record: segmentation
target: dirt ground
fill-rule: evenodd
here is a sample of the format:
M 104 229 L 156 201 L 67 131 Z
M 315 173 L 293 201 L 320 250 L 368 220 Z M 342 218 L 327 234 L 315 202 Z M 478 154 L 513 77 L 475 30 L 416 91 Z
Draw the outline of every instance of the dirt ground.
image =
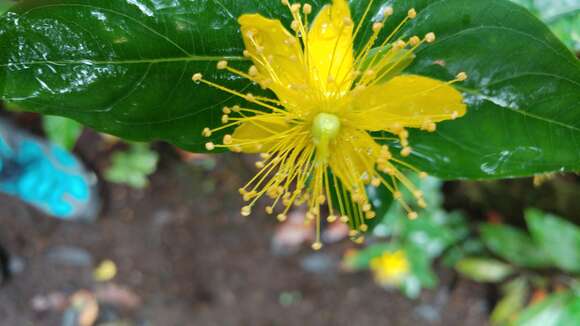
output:
M 174 154 L 163 153 L 160 168 L 152 178 L 150 187 L 142 191 L 106 184 L 103 197 L 107 199 L 104 213 L 96 223 L 84 224 L 55 221 L 10 198 L 0 196 L 0 242 L 12 257 L 13 276 L 0 290 L 0 326 L 57 325 L 70 326 L 63 301 L 79 290 L 85 289 L 109 300 L 101 309 L 100 322 L 106 325 L 159 325 L 163 326 L 202 325 L 246 325 L 251 326 L 274 325 L 485 325 L 489 308 L 488 291 L 485 287 L 458 278 L 448 271 L 440 273 L 443 285 L 436 290 L 424 292 L 419 300 L 409 301 L 396 292 L 389 292 L 376 286 L 368 274 L 348 274 L 340 271 L 338 264 L 345 249 L 354 245 L 348 242 L 326 247 L 318 254 L 306 247 L 296 254 L 286 256 L 274 254 L 271 248 L 271 239 L 276 226 L 275 222 L 259 214 L 248 219 L 239 215 L 240 202 L 236 190 L 249 172 L 240 159 L 230 155 L 220 155 L 214 168 L 182 163 Z M 119 270 L 111 281 L 100 283 L 94 280 L 93 271 L 103 260 L 112 260 Z M 106 162 L 103 153 L 88 146 L 81 146 L 80 153 L 99 170 Z

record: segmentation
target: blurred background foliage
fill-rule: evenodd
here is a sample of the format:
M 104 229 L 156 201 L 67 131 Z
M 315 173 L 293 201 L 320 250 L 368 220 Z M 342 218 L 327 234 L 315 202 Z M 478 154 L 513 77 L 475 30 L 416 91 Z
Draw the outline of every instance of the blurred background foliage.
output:
M 522 5 L 548 25 L 553 32 L 574 52 L 580 52 L 580 2 L 577 0 L 510 0 L 516 3 Z

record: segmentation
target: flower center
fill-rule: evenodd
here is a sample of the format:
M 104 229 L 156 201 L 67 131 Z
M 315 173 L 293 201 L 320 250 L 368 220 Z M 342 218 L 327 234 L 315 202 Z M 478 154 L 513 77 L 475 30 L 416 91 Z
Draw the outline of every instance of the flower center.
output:
M 326 161 L 329 155 L 329 147 L 330 141 L 334 139 L 340 133 L 341 124 L 340 120 L 336 115 L 327 113 L 320 113 L 313 119 L 312 128 L 312 133 L 313 141 L 317 148 L 318 160 Z

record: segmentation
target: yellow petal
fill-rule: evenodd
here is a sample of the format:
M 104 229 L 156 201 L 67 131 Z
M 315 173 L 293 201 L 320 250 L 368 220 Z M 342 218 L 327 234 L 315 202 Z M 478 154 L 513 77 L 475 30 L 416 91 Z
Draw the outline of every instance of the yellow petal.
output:
M 372 175 L 374 172 L 375 164 L 380 152 L 380 147 L 367 132 L 360 129 L 352 128 L 346 128 L 341 130 L 341 134 L 333 143 L 330 151 L 329 164 L 333 172 L 341 181 L 349 191 L 358 186 L 363 186 L 361 178 L 365 175 Z
M 354 62 L 353 51 L 353 25 L 349 6 L 347 0 L 333 0 L 333 4 L 323 7 L 316 17 L 308 34 L 307 41 L 307 54 L 309 62 L 311 80 L 325 95 L 344 94 L 349 91 L 352 85 L 352 70 Z
M 246 153 L 255 153 L 268 152 L 274 145 L 281 140 L 276 138 L 276 136 L 281 133 L 289 129 L 290 127 L 283 117 L 272 115 L 261 115 L 261 116 L 248 119 L 248 120 L 236 128 L 232 136 L 233 140 L 232 144 L 228 147 L 233 150 L 237 148 Z
M 426 123 L 435 123 L 463 116 L 467 112 L 461 93 L 447 83 L 425 77 L 414 75 L 404 75 L 393 78 L 386 83 L 369 87 L 361 91 L 356 91 L 352 93 L 355 112 L 352 117 L 353 124 L 367 130 L 375 131 L 384 130 L 388 131 L 400 129 L 401 127 L 418 128 L 424 127 Z
M 259 73 L 258 80 L 262 85 L 273 90 L 281 101 L 290 109 L 301 104 L 305 95 L 300 95 L 300 90 L 307 88 L 307 76 L 301 47 L 299 41 L 285 29 L 279 20 L 269 19 L 257 14 L 247 14 L 240 16 L 239 21 L 245 47 Z

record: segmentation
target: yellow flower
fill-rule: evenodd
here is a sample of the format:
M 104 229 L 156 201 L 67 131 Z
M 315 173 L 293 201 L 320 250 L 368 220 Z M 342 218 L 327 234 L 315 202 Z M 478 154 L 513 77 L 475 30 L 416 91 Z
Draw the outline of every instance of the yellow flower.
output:
M 362 23 L 370 13 L 372 0 L 359 23 L 354 25 L 347 0 L 335 0 L 321 9 L 313 21 L 309 22 L 312 5 L 291 4 L 286 0 L 281 1 L 292 13 L 291 31 L 286 30 L 279 20 L 269 19 L 257 14 L 244 14 L 239 19 L 245 50 L 243 55 L 254 63 L 247 72 L 231 67 L 227 61 L 220 61 L 216 67 L 248 79 L 275 94 L 276 99 L 236 91 L 206 80 L 201 73 L 195 73 L 193 80 L 238 96 L 248 104 L 223 108 L 222 127 L 204 129 L 203 136 L 210 137 L 214 132 L 235 127 L 233 134 L 224 135 L 223 144 L 206 143 L 208 151 L 219 147 L 246 153 L 260 153 L 261 159 L 255 164 L 260 171 L 240 192 L 248 203 L 241 211 L 244 216 L 249 216 L 258 199 L 265 195 L 274 200 L 265 210 L 272 215 L 281 205 L 277 218 L 284 221 L 291 206 L 306 203 L 309 208 L 306 219 L 316 223 L 317 239 L 312 248 L 320 249 L 320 218 L 348 223 L 352 230 L 351 236 L 362 241 L 360 234 L 368 228 L 366 220 L 376 217 L 367 195 L 367 186 L 386 186 L 407 211 L 410 219 L 418 216 L 403 200 L 399 188 L 400 183 L 413 193 L 420 206 L 425 206 L 422 194 L 398 168 L 404 167 L 426 175 L 391 154 L 390 148 L 376 141 L 399 141 L 403 158 L 411 154 L 407 128 L 417 128 L 433 132 L 438 122 L 464 116 L 466 109 L 462 97 L 450 84 L 467 79 L 467 75 L 461 71 L 453 81 L 445 82 L 415 75 L 399 75 L 414 59 L 414 51 L 425 44 L 435 41 L 435 33 L 395 40 L 394 36 L 410 20 L 416 17 L 415 9 L 409 10 L 407 16 L 389 36 L 381 39 L 384 23 L 394 13 L 391 7 L 382 10 L 372 25 L 371 35 L 362 50 L 355 53 L 352 42 L 361 36 Z
M 384 286 L 399 286 L 409 274 L 410 268 L 406 255 L 403 251 L 399 250 L 395 252 L 385 252 L 380 256 L 371 260 L 370 267 L 373 272 L 376 282 Z

